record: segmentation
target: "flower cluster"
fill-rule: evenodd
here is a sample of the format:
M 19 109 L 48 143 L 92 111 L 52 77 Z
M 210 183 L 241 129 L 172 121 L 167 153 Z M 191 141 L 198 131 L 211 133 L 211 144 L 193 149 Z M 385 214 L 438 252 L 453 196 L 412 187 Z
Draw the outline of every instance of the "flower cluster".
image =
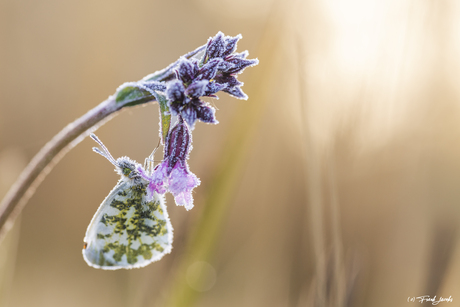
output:
M 200 97 L 205 96 L 211 96 L 224 88 L 224 86 L 210 80 L 215 77 L 220 60 L 216 60 L 210 61 L 204 65 L 199 69 L 198 60 L 194 59 L 190 60 L 182 59 L 176 72 L 177 80 L 171 81 L 168 85 L 166 92 L 166 96 L 169 102 L 169 106 L 170 110 L 173 115 L 181 115 L 185 120 L 192 130 L 197 119 L 207 123 L 218 123 L 214 116 L 216 110 L 201 100 Z
M 258 59 L 246 59 L 248 52 L 234 53 L 241 34 L 234 37 L 225 36 L 220 32 L 214 37 L 209 39 L 202 59 L 188 59 L 184 57 L 180 59 L 175 70 L 175 79 L 167 82 L 165 88 L 159 89 L 159 84 L 143 84 L 151 89 L 155 86 L 156 90 L 164 90 L 166 96 L 170 114 L 178 118 L 177 123 L 169 130 L 165 140 L 164 154 L 163 161 L 156 166 L 152 174 L 141 174 L 145 179 L 149 180 L 149 194 L 155 192 L 162 194 L 169 192 L 173 194 L 176 204 L 184 207 L 188 210 L 193 207 L 192 189 L 201 184 L 199 180 L 189 169 L 186 161 L 190 150 L 192 141 L 190 130 L 193 130 L 197 120 L 207 123 L 217 124 L 218 122 L 215 117 L 215 109 L 199 98 L 203 96 L 217 98 L 216 93 L 223 91 L 239 99 L 247 99 L 247 95 L 239 88 L 244 84 L 237 80 L 237 74 L 241 73 L 246 67 L 257 65 Z
M 245 59 L 248 55 L 248 50 L 241 53 L 233 53 L 236 49 L 238 40 L 242 38 L 242 36 L 238 35 L 234 37 L 224 36 L 222 32 L 219 32 L 216 36 L 208 41 L 208 43 L 203 62 L 212 61 L 216 59 L 221 59 L 217 72 L 214 78 L 216 83 L 221 85 L 225 85 L 223 91 L 239 99 L 248 99 L 247 95 L 239 88 L 244 84 L 236 79 L 236 75 L 242 72 L 245 68 L 257 65 L 259 60 L 255 59 Z
M 242 37 L 239 35 L 234 37 L 224 36 L 221 31 L 217 35 L 209 40 L 202 60 L 182 58 L 176 71 L 176 80 L 172 81 L 167 85 L 166 94 L 169 101 L 169 106 L 170 110 L 173 115 L 181 115 L 185 120 L 191 129 L 193 130 L 196 120 L 214 124 L 218 123 L 215 117 L 215 109 L 199 99 L 203 96 L 217 98 L 216 93 L 220 91 L 224 91 L 237 98 L 242 99 L 247 99 L 247 95 L 241 90 L 242 82 L 238 81 L 236 75 L 240 73 L 247 67 L 257 65 L 258 59 L 246 59 L 248 52 L 234 53 L 237 46 L 237 41 Z

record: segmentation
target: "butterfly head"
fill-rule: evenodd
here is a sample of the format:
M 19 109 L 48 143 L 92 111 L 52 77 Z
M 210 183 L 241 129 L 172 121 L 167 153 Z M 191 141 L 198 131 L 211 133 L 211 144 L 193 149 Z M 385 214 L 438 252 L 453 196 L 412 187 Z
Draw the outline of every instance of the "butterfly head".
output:
M 116 160 L 116 165 L 115 163 L 117 173 L 118 173 L 122 176 L 131 179 L 133 179 L 140 176 L 140 174 L 138 170 L 139 164 L 136 162 L 127 157 L 121 157 Z
M 140 178 L 142 176 L 138 170 L 139 167 L 141 167 L 138 163 L 132 160 L 128 157 L 121 157 L 115 160 L 103 143 L 99 140 L 97 136 L 91 133 L 91 138 L 97 142 L 102 148 L 93 147 L 93 151 L 101 155 L 111 162 L 115 167 L 116 172 L 123 178 L 132 179 Z

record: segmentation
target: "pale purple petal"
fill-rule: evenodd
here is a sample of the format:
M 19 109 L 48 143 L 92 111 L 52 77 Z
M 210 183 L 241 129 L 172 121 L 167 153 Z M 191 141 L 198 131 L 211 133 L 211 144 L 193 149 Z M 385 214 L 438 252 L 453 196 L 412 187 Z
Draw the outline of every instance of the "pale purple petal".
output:
M 150 183 L 148 187 L 148 190 L 152 195 L 154 190 L 155 191 L 159 194 L 164 194 L 167 190 L 166 185 L 167 171 L 168 165 L 167 161 L 162 161 L 164 162 L 160 163 L 154 171 L 150 179 Z
M 143 179 L 147 180 L 147 181 L 151 180 L 151 178 L 145 171 L 143 167 L 139 165 L 137 168 L 137 170 Z
M 169 184 L 169 191 L 174 194 L 177 194 L 184 191 L 192 189 L 200 184 L 200 180 L 192 173 L 188 171 L 186 167 L 183 166 L 182 163 L 177 163 L 170 175 Z
M 184 206 L 187 211 L 193 208 L 193 200 L 192 193 L 190 192 L 182 192 L 174 196 L 175 201 L 177 206 Z
M 200 180 L 192 173 L 187 170 L 187 167 L 182 165 L 181 163 L 177 163 L 170 175 L 169 184 L 169 192 L 171 192 L 175 198 L 176 205 L 180 206 L 184 206 L 189 211 L 193 206 L 193 198 L 191 192 L 194 188 L 200 184 Z

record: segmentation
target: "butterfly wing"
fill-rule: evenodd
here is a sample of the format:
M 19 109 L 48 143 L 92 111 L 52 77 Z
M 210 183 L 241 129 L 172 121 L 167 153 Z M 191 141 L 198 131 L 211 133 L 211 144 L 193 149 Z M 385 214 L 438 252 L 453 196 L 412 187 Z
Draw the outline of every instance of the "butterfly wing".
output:
M 83 257 L 91 267 L 113 270 L 123 268 L 127 269 L 143 267 L 152 262 L 161 259 L 165 254 L 170 253 L 172 246 L 172 227 L 166 209 L 163 195 L 159 195 L 155 192 L 152 200 L 147 200 L 146 188 L 149 182 L 143 180 L 135 184 L 127 180 L 120 180 L 116 187 L 112 190 L 100 206 L 88 227 L 84 241 Z

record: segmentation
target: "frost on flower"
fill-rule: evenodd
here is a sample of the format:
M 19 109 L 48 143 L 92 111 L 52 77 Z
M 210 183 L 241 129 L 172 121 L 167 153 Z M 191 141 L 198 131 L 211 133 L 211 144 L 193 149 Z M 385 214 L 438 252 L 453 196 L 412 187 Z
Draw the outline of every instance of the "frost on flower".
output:
M 215 109 L 210 106 L 199 98 L 204 96 L 217 98 L 216 93 L 220 91 L 224 91 L 237 98 L 242 99 L 247 99 L 247 95 L 241 90 L 242 82 L 238 81 L 236 75 L 240 73 L 247 67 L 257 65 L 258 59 L 246 59 L 248 52 L 235 53 L 237 42 L 243 36 L 239 35 L 234 37 L 224 36 L 221 31 L 214 37 L 208 41 L 204 56 L 201 61 L 194 59 L 188 59 L 182 58 L 179 63 L 176 70 L 176 80 L 170 81 L 167 86 L 166 93 L 169 103 L 170 112 L 174 115 L 181 115 L 192 131 L 196 121 L 199 120 L 206 123 L 210 123 L 214 124 L 218 123 L 215 117 Z
M 189 211 L 193 207 L 193 203 L 192 190 L 201 183 L 195 175 L 189 171 L 187 160 L 191 144 L 191 135 L 181 116 L 179 116 L 179 121 L 171 130 L 166 138 L 164 154 L 164 159 L 154 170 L 150 176 L 145 173 L 141 175 L 146 179 L 150 181 L 149 188 L 149 194 L 153 195 L 155 191 L 160 194 L 167 192 L 172 193 L 175 199 L 176 205 L 183 206 Z
M 200 99 L 203 96 L 211 96 L 225 87 L 221 86 L 216 86 L 215 82 L 210 81 L 216 74 L 220 60 L 211 61 L 199 68 L 197 60 L 182 59 L 176 72 L 177 80 L 171 81 L 168 85 L 166 92 L 166 97 L 168 98 L 170 110 L 173 115 L 181 115 L 192 130 L 197 119 L 204 122 L 214 124 L 218 123 L 214 115 L 216 110 Z
M 257 59 L 247 59 L 248 51 L 236 53 L 237 43 L 243 36 L 239 35 L 234 37 L 226 36 L 220 31 L 214 36 L 208 40 L 204 54 L 201 59 L 181 57 L 171 69 L 174 75 L 162 82 L 154 81 L 145 81 L 139 82 L 139 87 L 152 93 L 157 97 L 156 91 L 161 91 L 165 93 L 166 107 L 165 116 L 178 116 L 178 123 L 169 131 L 169 122 L 165 134 L 165 144 L 163 161 L 157 165 L 151 174 L 142 173 L 142 177 L 149 181 L 149 192 L 152 196 L 154 191 L 160 194 L 168 192 L 173 194 L 176 204 L 184 207 L 188 210 L 193 207 L 192 190 L 200 184 L 199 180 L 189 169 L 186 161 L 191 147 L 191 133 L 197 120 L 207 123 L 214 124 L 218 123 L 215 117 L 215 109 L 200 99 L 206 97 L 219 98 L 215 95 L 221 91 L 227 92 L 231 95 L 240 99 L 247 99 L 247 95 L 241 90 L 242 82 L 238 81 L 237 77 L 245 68 L 259 64 Z
M 258 59 L 245 59 L 248 55 L 247 51 L 240 53 L 233 53 L 236 49 L 238 40 L 242 38 L 242 36 L 238 35 L 234 37 L 226 36 L 220 31 L 217 35 L 209 40 L 207 46 L 204 58 L 204 62 L 211 61 L 217 59 L 221 59 L 218 70 L 214 78 L 217 84 L 226 85 L 222 90 L 235 97 L 241 99 L 248 99 L 247 95 L 240 88 L 243 84 L 242 82 L 238 81 L 236 75 L 242 72 L 247 67 L 258 65 Z

